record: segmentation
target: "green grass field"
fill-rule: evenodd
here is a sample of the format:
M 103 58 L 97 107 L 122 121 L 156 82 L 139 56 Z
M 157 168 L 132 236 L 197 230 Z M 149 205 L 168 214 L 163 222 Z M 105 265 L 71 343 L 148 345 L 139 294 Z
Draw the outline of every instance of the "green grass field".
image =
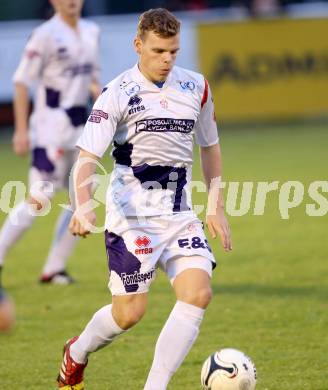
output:
M 171 382 L 169 390 L 189 390 L 200 389 L 199 375 L 202 363 L 209 354 L 222 347 L 235 347 L 248 353 L 256 364 L 258 372 L 257 390 L 328 390 L 328 361 L 327 357 L 328 337 L 328 240 L 328 214 L 322 217 L 309 217 L 305 211 L 305 204 L 311 202 L 307 195 L 300 207 L 290 210 L 290 219 L 282 220 L 278 208 L 278 191 L 269 195 L 264 216 L 254 216 L 251 212 L 241 217 L 230 217 L 234 247 L 230 255 L 223 252 L 218 242 L 211 242 L 219 264 L 213 276 L 214 298 L 206 314 L 198 340 L 184 363 Z M 45 218 L 40 218 L 8 256 L 3 281 L 17 305 L 17 326 L 11 335 L 0 335 L 0 390 L 49 390 L 55 388 L 55 379 L 60 364 L 62 345 L 67 338 L 79 333 L 95 311 L 110 300 L 107 284 L 107 266 L 102 234 L 98 234 L 80 242 L 69 264 L 70 271 L 79 282 L 71 286 L 40 286 L 37 281 L 50 242 L 55 219 L 59 212 L 58 204 L 66 199 L 61 193 L 53 203 L 52 212 Z M 306 189 L 311 182 L 317 180 L 328 180 L 328 128 L 323 124 L 249 129 L 225 129 L 221 135 L 226 181 L 277 181 L 281 183 L 291 180 L 302 182 Z M 142 322 L 109 347 L 91 356 L 86 373 L 86 385 L 88 390 L 142 389 L 151 362 L 156 339 L 174 303 L 174 297 L 165 276 L 161 274 L 151 288 L 148 312 Z M 0 147 L 0 190 L 7 180 L 25 180 L 28 162 L 13 155 L 8 141 L 3 138 Z M 195 178 L 201 177 L 198 163 L 194 170 Z M 202 198 L 195 193 L 195 202 L 200 203 Z M 6 215 L 0 212 L 0 224 Z

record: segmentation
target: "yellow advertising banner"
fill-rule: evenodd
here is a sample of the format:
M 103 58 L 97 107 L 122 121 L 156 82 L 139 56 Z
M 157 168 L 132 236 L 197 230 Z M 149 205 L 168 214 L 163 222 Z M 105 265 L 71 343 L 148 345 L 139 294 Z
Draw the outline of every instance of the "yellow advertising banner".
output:
M 304 20 L 279 19 L 268 20 L 207 24 L 198 25 L 198 40 L 200 68 L 202 73 L 208 78 L 213 93 L 218 119 L 233 121 L 265 119 L 280 119 L 310 116 L 328 113 L 328 19 Z

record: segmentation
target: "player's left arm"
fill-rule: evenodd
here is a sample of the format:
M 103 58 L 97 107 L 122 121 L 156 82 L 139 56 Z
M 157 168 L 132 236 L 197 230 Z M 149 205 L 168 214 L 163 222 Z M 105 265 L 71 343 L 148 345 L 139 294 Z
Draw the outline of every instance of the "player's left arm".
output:
M 93 79 L 90 84 L 90 89 L 89 87 L 90 94 L 92 98 L 93 101 L 96 101 L 100 94 L 102 89 L 100 84 L 98 80 L 97 79 Z
M 200 156 L 203 173 L 209 193 L 208 198 L 208 205 L 207 210 L 206 223 L 212 238 L 216 238 L 219 234 L 224 249 L 229 252 L 232 248 L 230 228 L 224 212 L 224 203 L 221 188 L 219 188 L 222 174 L 221 159 L 221 152 L 219 142 L 218 132 L 212 96 L 207 80 L 205 80 L 201 92 L 201 108 L 199 116 L 195 126 L 195 137 L 196 141 L 200 147 Z
M 36 29 L 28 40 L 18 67 L 13 77 L 14 86 L 14 97 L 13 101 L 14 105 L 14 115 L 15 123 L 13 141 L 13 147 L 16 154 L 24 156 L 29 150 L 30 146 L 28 130 L 29 108 L 30 104 L 29 91 L 40 78 L 43 71 L 48 53 L 47 48 L 47 36 L 41 29 Z
M 100 31 L 98 27 L 97 26 L 96 31 L 95 38 L 97 42 L 97 51 L 93 61 L 93 69 L 91 82 L 89 88 L 90 94 L 92 98 L 93 101 L 95 102 L 101 93 L 102 92 L 102 88 L 100 82 L 100 75 L 101 71 L 100 60 Z
M 200 155 L 203 174 L 208 190 L 208 202 L 206 219 L 206 223 L 209 231 L 212 238 L 216 238 L 218 234 L 220 236 L 223 248 L 227 251 L 232 250 L 232 244 L 229 224 L 224 212 L 224 202 L 220 185 L 222 172 L 221 163 L 221 153 L 220 146 L 218 143 L 213 145 L 200 147 Z

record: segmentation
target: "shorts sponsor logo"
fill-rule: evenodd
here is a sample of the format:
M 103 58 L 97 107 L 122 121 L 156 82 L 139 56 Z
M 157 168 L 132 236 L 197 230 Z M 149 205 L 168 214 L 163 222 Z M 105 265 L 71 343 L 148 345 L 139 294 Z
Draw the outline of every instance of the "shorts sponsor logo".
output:
M 101 110 L 97 109 L 93 109 L 91 112 L 88 120 L 89 122 L 100 123 L 102 118 L 106 120 L 108 120 L 108 113 L 105 112 Z
M 137 271 L 136 271 L 132 274 L 120 273 L 120 277 L 124 286 L 128 286 L 138 284 L 142 282 L 145 283 L 149 280 L 152 280 L 154 276 L 155 271 L 154 269 L 150 271 L 145 273 L 141 273 Z
M 153 248 L 137 248 L 136 250 L 135 248 L 135 253 L 136 255 L 145 254 L 149 254 L 153 253 Z
M 149 237 L 145 236 L 138 236 L 135 241 L 135 244 L 139 247 L 148 247 L 150 245 L 151 241 L 151 239 Z
M 193 129 L 195 121 L 191 119 L 185 119 L 163 118 L 155 118 L 153 119 L 142 120 L 136 122 L 136 133 L 143 131 L 152 132 L 171 132 L 190 133 Z
M 207 249 L 211 254 L 212 252 L 211 248 L 206 238 L 202 237 L 195 236 L 190 238 L 191 237 L 179 239 L 178 238 L 177 242 L 180 248 L 188 249 Z
M 197 227 L 195 223 L 191 223 L 187 226 L 187 230 L 190 232 L 195 232 L 197 231 Z
M 150 254 L 153 252 L 153 248 L 149 247 L 151 243 L 151 239 L 149 237 L 145 236 L 138 236 L 135 241 L 136 246 L 139 247 L 135 250 L 135 254 Z
M 128 106 L 130 106 L 131 107 L 128 112 L 129 115 L 145 110 L 145 106 L 144 105 L 140 105 L 142 101 L 142 97 L 141 99 L 138 95 L 134 95 L 129 99 Z

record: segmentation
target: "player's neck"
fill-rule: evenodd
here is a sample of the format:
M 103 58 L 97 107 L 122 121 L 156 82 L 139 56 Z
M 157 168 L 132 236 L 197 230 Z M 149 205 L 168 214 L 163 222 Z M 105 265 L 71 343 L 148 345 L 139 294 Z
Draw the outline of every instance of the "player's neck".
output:
M 148 80 L 156 84 L 159 83 L 165 83 L 166 80 L 158 80 L 151 76 L 152 75 L 148 73 L 146 68 L 145 68 L 141 62 L 142 61 L 139 61 L 138 66 L 139 70 L 144 77 Z
M 77 30 L 78 23 L 79 19 L 79 16 L 72 16 L 60 13 L 58 13 L 58 14 L 63 21 L 72 28 L 72 29 Z

